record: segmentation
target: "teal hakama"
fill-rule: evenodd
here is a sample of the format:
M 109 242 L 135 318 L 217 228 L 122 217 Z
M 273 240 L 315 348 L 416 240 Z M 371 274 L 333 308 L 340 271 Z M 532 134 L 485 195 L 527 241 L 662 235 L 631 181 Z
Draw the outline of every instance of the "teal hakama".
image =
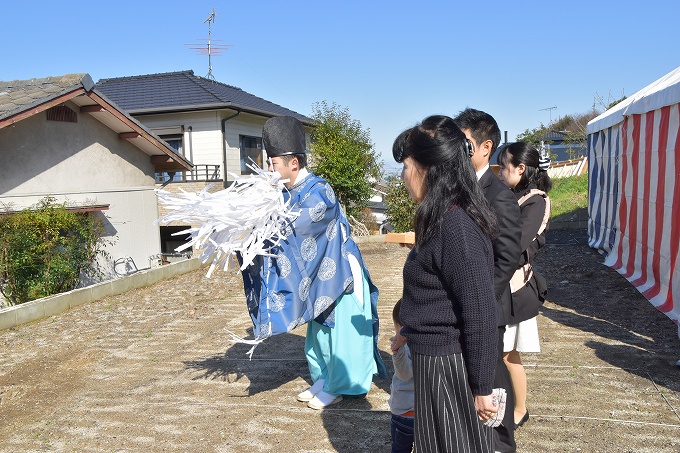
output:
M 335 303 L 335 326 L 331 328 L 316 322 L 308 322 L 305 351 L 312 380 L 325 379 L 323 391 L 337 395 L 365 395 L 370 389 L 373 374 L 378 373 L 376 358 L 380 360 L 373 336 L 373 325 L 369 286 L 365 276 L 360 273 L 361 277 L 354 280 L 362 283 L 362 293 L 353 292 L 342 296 Z

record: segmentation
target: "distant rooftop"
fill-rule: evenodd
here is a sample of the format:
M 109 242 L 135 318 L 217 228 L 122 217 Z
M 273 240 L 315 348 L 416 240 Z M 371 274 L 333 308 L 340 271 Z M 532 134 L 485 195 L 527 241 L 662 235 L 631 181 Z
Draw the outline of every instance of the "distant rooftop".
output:
M 185 71 L 102 79 L 97 82 L 96 88 L 119 106 L 131 114 L 161 113 L 228 108 L 270 117 L 284 115 L 293 116 L 309 126 L 314 122 L 310 118 L 281 106 L 246 92 L 239 88 L 194 75 L 193 70 Z

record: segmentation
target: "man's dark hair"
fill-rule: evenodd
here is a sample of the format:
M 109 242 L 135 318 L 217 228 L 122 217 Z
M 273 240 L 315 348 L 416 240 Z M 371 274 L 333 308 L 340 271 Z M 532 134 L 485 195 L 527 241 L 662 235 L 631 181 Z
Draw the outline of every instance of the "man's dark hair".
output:
M 469 130 L 476 143 L 480 144 L 488 140 L 492 140 L 492 147 L 489 159 L 494 154 L 500 143 L 501 137 L 501 133 L 496 121 L 492 116 L 482 111 L 466 108 L 455 117 L 454 121 L 460 129 L 465 129 Z
M 307 165 L 307 155 L 303 153 L 301 154 L 292 154 L 284 155 L 280 156 L 287 166 L 293 158 L 297 158 L 299 165 L 301 169 L 306 167 Z

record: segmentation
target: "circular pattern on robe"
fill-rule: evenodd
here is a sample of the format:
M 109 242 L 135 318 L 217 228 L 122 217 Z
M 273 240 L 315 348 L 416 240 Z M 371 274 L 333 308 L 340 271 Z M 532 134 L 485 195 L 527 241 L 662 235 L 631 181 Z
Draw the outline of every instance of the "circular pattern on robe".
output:
M 349 276 L 344 282 L 343 286 L 347 292 L 354 292 L 354 280 L 353 276 Z
M 271 336 L 271 327 L 269 323 L 260 325 L 259 331 L 257 335 L 256 339 L 262 339 L 267 338 Z
M 328 257 L 324 257 L 320 265 L 318 273 L 318 277 L 323 281 L 327 281 L 334 277 L 336 273 L 336 263 L 332 258 Z
M 289 276 L 291 272 L 292 268 L 291 262 L 285 255 L 281 254 L 277 256 L 277 263 L 280 273 L 280 278 L 285 278 Z
M 343 243 L 341 246 L 341 254 L 343 258 L 348 259 L 348 253 L 345 245 L 346 243 L 347 242 L 343 242 Z
M 300 248 L 301 255 L 304 260 L 308 262 L 316 258 L 317 254 L 317 244 L 315 238 L 311 237 L 304 239 Z
M 272 312 L 280 312 L 284 307 L 286 302 L 285 297 L 283 294 L 271 291 L 269 295 L 269 306 Z
M 331 203 L 335 203 L 336 202 L 336 198 L 333 190 L 330 184 L 326 184 L 326 195 L 329 200 Z
M 283 227 L 282 230 L 285 236 L 288 237 L 292 235 L 293 235 L 293 230 L 292 225 L 290 222 L 286 222 Z
M 309 213 L 310 217 L 313 222 L 318 222 L 322 220 L 325 214 L 327 208 L 326 203 L 322 201 L 318 203 L 312 208 L 310 208 Z
M 300 282 L 298 289 L 300 299 L 303 301 L 307 300 L 309 296 L 309 292 L 311 283 L 311 279 L 308 277 L 304 277 Z
M 314 306 L 314 318 L 316 318 L 324 312 L 329 306 L 333 304 L 334 300 L 328 296 L 321 296 L 316 299 Z
M 337 236 L 337 232 L 338 228 L 337 229 L 337 224 L 334 220 L 328 224 L 326 231 L 326 236 L 329 241 L 331 241 Z
M 304 318 L 300 317 L 290 322 L 287 327 L 287 331 L 291 331 L 297 327 L 305 323 Z

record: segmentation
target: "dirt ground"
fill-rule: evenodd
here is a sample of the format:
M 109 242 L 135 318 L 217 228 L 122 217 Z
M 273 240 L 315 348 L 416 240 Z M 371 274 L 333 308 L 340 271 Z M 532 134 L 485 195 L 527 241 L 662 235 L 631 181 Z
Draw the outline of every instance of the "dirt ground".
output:
M 376 378 L 371 392 L 364 398 L 346 400 L 325 411 L 313 411 L 294 399 L 308 385 L 309 375 L 303 353 L 304 329 L 270 339 L 256 349 L 251 361 L 245 354 L 249 347 L 229 342 L 229 331 L 245 337 L 251 333 L 238 273 L 217 273 L 207 280 L 203 269 L 148 287 L 105 299 L 35 323 L 0 332 L 0 452 L 56 451 L 97 452 L 199 451 L 208 452 L 388 452 L 390 446 L 388 399 L 389 381 Z M 543 352 L 524 356 L 529 383 L 530 420 L 516 435 L 520 452 L 680 452 L 680 371 L 675 364 L 680 357 L 677 326 L 655 309 L 623 278 L 602 264 L 602 256 L 587 247 L 585 231 L 550 231 L 546 248 L 537 265 L 548 278 L 551 292 L 538 320 Z M 382 322 L 379 346 L 390 371 L 389 345 L 391 308 L 401 293 L 401 269 L 407 250 L 394 245 L 367 243 L 360 245 L 373 279 L 381 291 L 379 310 Z

